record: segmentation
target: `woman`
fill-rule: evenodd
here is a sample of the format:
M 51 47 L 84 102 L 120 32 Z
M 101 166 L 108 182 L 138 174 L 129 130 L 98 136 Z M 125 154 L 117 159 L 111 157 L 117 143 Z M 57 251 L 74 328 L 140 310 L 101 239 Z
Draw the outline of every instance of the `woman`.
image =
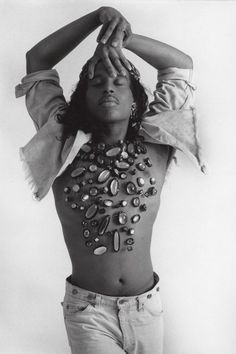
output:
M 163 329 L 162 308 L 159 290 L 159 277 L 153 270 L 150 252 L 152 229 L 160 204 L 160 195 L 169 165 L 177 149 L 195 157 L 202 168 L 196 137 L 195 115 L 193 110 L 192 59 L 180 51 L 156 40 L 132 33 L 130 25 L 118 11 L 110 7 L 102 7 L 55 32 L 40 42 L 27 53 L 27 74 L 15 91 L 17 96 L 26 95 L 26 104 L 38 132 L 21 151 L 21 156 L 25 163 L 37 200 L 43 199 L 52 185 L 57 210 L 62 226 L 65 240 L 72 263 L 72 274 L 66 280 L 66 292 L 63 303 L 64 317 L 70 346 L 72 353 L 163 353 Z M 80 79 L 68 105 L 64 99 L 56 70 L 51 69 L 101 24 L 102 26 L 98 38 L 98 44 L 93 56 L 85 65 L 80 75 Z M 124 57 L 122 47 L 134 53 L 158 70 L 158 82 L 154 95 L 154 101 L 147 106 L 147 97 L 141 84 L 138 70 Z

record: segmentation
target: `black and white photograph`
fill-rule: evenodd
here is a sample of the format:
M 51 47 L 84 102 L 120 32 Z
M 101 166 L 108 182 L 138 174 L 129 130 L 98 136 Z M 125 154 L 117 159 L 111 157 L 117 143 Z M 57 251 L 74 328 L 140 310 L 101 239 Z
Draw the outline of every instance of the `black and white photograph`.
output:
M 236 239 L 235 205 L 236 201 L 236 114 L 235 83 L 236 1 L 179 1 L 125 0 L 104 2 L 97 0 L 0 0 L 1 52 L 1 79 L 0 87 L 2 114 L 0 126 L 1 195 L 0 316 L 0 354 L 236 354 Z

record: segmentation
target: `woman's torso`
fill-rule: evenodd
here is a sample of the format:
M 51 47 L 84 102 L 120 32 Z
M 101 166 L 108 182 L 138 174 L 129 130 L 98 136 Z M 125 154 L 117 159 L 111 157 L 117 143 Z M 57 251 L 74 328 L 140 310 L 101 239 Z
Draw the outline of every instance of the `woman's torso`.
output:
M 161 191 L 165 177 L 169 150 L 167 146 L 143 143 L 139 139 L 137 143 L 131 142 L 119 145 L 109 153 L 115 156 L 107 156 L 106 150 L 101 144 L 94 149 L 95 145 L 85 144 L 73 162 L 62 175 L 57 178 L 53 185 L 53 189 L 57 211 L 62 225 L 65 240 L 72 263 L 72 283 L 88 290 L 108 295 L 119 296 L 117 295 L 130 296 L 144 292 L 153 286 L 153 272 L 150 251 L 153 224 L 159 208 Z

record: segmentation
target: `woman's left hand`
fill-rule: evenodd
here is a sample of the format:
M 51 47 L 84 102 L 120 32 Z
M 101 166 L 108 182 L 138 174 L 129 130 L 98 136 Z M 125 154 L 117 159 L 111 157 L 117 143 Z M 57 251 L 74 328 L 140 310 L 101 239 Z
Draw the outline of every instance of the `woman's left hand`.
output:
M 120 46 L 115 48 L 108 44 L 104 44 L 100 43 L 97 46 L 93 56 L 90 60 L 89 64 L 88 73 L 89 79 L 93 79 L 95 67 L 99 60 L 102 60 L 103 64 L 109 75 L 114 77 L 117 75 L 117 71 L 120 75 L 126 76 L 126 72 L 125 69 L 129 70 L 131 69 L 130 65 L 128 61 L 122 52 L 121 48 Z

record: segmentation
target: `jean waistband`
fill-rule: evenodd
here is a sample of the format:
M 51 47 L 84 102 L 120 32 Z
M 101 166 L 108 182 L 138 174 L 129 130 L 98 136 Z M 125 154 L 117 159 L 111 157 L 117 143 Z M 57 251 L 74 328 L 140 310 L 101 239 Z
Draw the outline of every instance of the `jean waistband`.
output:
M 94 292 L 81 288 L 70 283 L 70 276 L 66 280 L 66 293 L 65 297 L 69 297 L 75 301 L 78 300 L 82 300 L 87 301 L 94 306 L 104 306 L 117 307 L 117 305 L 125 306 L 130 308 L 133 307 L 142 307 L 146 301 L 150 299 L 154 296 L 158 294 L 159 290 L 159 277 L 154 271 L 153 275 L 154 279 L 154 283 L 153 287 L 149 290 L 141 294 L 133 296 L 113 296 L 105 295 Z

